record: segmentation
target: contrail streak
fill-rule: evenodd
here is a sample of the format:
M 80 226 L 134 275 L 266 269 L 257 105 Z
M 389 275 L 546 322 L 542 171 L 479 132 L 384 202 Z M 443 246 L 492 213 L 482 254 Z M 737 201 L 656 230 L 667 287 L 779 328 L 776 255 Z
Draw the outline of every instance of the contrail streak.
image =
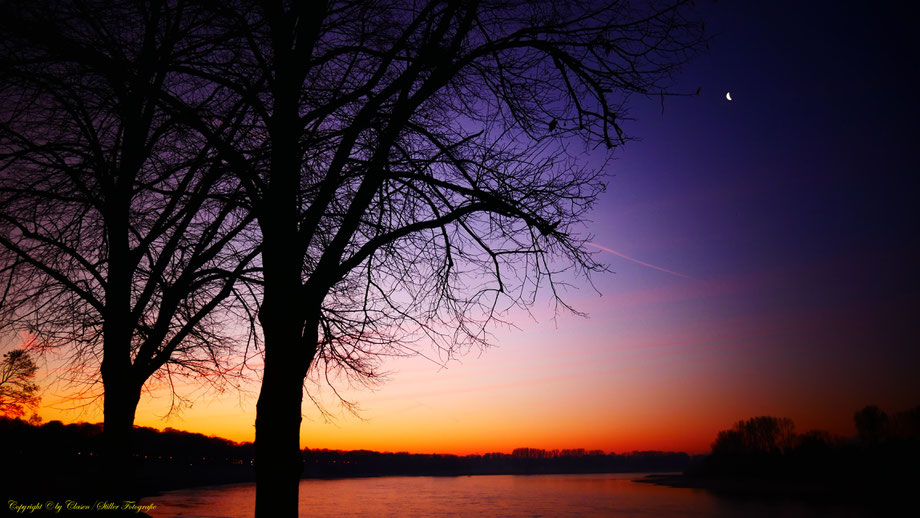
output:
M 652 264 L 633 258 L 604 246 L 591 242 L 587 242 L 584 244 L 590 245 L 599 249 L 606 251 L 629 261 L 654 269 L 680 277 L 693 280 L 693 278 L 687 275 L 683 274 Z

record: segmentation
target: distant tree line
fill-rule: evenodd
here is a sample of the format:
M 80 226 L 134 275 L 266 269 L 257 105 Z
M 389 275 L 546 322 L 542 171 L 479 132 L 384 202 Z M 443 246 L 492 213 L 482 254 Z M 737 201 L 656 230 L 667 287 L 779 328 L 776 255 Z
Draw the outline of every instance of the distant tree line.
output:
M 67 424 L 54 420 L 39 426 L 19 419 L 0 417 L 0 432 L 3 463 L 11 476 L 2 489 L 11 496 L 22 498 L 30 495 L 48 497 L 95 496 L 99 490 L 99 477 L 105 468 L 103 461 L 105 450 L 102 424 L 79 423 Z M 145 427 L 135 427 L 131 469 L 137 476 L 139 484 L 133 497 L 160 491 L 199 485 L 254 481 L 252 462 L 254 452 L 252 443 L 238 443 L 220 438 L 166 428 L 162 431 Z
M 438 476 L 516 474 L 553 474 L 680 471 L 690 466 L 691 458 L 687 453 L 677 452 L 643 451 L 620 454 L 613 453 L 607 454 L 599 450 L 587 451 L 583 449 L 549 450 L 520 448 L 510 453 L 493 453 L 463 456 L 436 454 L 382 453 L 370 451 L 305 450 L 305 477 L 348 477 L 394 475 L 419 475 Z
M 920 461 L 920 406 L 890 415 L 876 406 L 868 406 L 854 413 L 854 423 L 857 434 L 852 437 L 840 437 L 818 429 L 796 434 L 792 419 L 763 416 L 738 421 L 733 428 L 719 432 L 712 446 L 711 454 L 692 466 L 686 473 L 691 476 L 794 481 L 821 481 L 836 488 L 857 487 L 861 490 L 882 489 L 904 485 L 916 479 L 915 471 Z
M 18 419 L 0 418 L 0 428 L 6 441 L 5 454 L 15 456 L 30 456 L 52 454 L 59 459 L 65 460 L 77 457 L 89 457 L 101 455 L 103 451 L 102 438 L 103 425 L 86 423 L 65 424 L 56 420 L 37 426 Z M 187 464 L 204 463 L 250 464 L 253 458 L 252 443 L 237 443 L 226 439 L 167 428 L 161 431 L 147 427 L 135 427 L 134 433 L 139 439 L 133 448 L 133 457 L 151 462 L 173 462 Z
M 582 449 L 551 450 L 520 448 L 510 453 L 493 453 L 463 456 L 440 454 L 382 453 L 376 451 L 303 450 L 306 478 L 324 478 L 415 475 L 444 476 L 469 475 L 679 471 L 688 467 L 692 458 L 685 453 L 649 451 L 618 454 Z M 39 425 L 16 418 L 0 417 L 0 435 L 3 439 L 3 460 L 16 475 L 4 489 L 11 496 L 85 496 L 94 494 L 105 450 L 101 424 L 80 423 L 70 424 L 54 421 Z M 237 443 L 226 439 L 167 428 L 162 431 L 146 427 L 135 427 L 132 455 L 133 467 L 140 485 L 137 496 L 166 490 L 205 485 L 255 481 L 253 443 Z

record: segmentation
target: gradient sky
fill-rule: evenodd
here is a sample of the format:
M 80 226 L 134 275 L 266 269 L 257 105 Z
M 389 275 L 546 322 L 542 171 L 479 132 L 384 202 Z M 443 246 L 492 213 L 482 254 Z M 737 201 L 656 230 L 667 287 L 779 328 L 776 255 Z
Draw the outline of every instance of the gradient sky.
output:
M 712 39 L 710 52 L 687 66 L 677 88 L 700 96 L 666 98 L 663 113 L 659 99 L 634 99 L 630 133 L 642 139 L 619 151 L 611 165 L 611 182 L 586 228 L 595 236 L 591 249 L 616 272 L 593 279 L 600 295 L 585 284 L 568 299 L 590 318 L 561 315 L 555 319 L 547 300 L 535 307 L 534 317 L 512 315 L 519 329 L 495 329 L 495 347 L 442 368 L 421 358 L 387 361 L 390 380 L 374 389 L 344 390 L 345 397 L 360 404 L 359 418 L 342 410 L 328 391 L 313 389 L 333 416 L 329 421 L 306 402 L 302 447 L 395 451 L 467 453 L 511 450 L 515 447 L 706 451 L 717 433 L 739 419 L 764 414 L 793 417 L 800 432 L 814 427 L 849 436 L 853 411 L 871 403 L 893 412 L 920 404 L 920 387 L 915 377 L 920 347 L 915 333 L 920 257 L 916 145 L 918 53 L 908 16 L 896 8 L 829 2 L 717 2 L 700 6 Z M 160 389 L 144 395 L 136 424 L 187 430 L 252 441 L 257 385 L 219 395 L 189 386 L 193 406 L 164 421 L 170 398 Z M 100 404 L 73 411 L 64 389 L 51 384 L 39 414 L 45 419 L 101 421 Z

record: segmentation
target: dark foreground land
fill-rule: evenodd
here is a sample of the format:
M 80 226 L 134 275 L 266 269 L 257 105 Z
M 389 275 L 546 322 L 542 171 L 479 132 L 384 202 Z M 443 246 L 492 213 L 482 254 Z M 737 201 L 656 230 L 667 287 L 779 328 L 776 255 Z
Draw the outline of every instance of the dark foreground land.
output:
M 870 516 L 887 517 L 920 515 L 916 495 L 918 486 L 916 475 L 904 477 L 883 476 L 873 479 L 862 476 L 846 479 L 835 476 L 824 479 L 793 477 L 785 479 L 770 477 L 742 476 L 704 476 L 688 474 L 651 474 L 634 481 L 677 488 L 689 488 L 705 491 L 722 499 L 755 501 L 763 504 L 790 501 L 810 506 L 814 509 L 837 509 L 843 516 Z
M 893 480 L 893 483 L 880 484 L 862 479 L 841 480 L 837 479 L 823 480 L 781 479 L 756 477 L 697 476 L 681 474 L 648 474 L 634 481 L 638 482 L 680 488 L 704 489 L 725 496 L 750 497 L 770 497 L 813 500 L 831 499 L 864 500 L 871 500 L 888 495 L 908 495 L 917 490 L 916 481 L 910 482 L 906 479 Z

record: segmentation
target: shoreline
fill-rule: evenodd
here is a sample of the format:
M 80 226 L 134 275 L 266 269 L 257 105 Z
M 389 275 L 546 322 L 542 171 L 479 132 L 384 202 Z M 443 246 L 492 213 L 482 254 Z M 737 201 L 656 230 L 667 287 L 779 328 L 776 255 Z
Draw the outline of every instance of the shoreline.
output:
M 677 488 L 702 489 L 717 492 L 756 496 L 810 496 L 833 495 L 841 489 L 828 481 L 797 481 L 766 479 L 755 479 L 720 477 L 709 477 L 691 476 L 679 474 L 650 474 L 635 480 L 636 482 Z
M 739 498 L 786 499 L 807 502 L 836 502 L 842 504 L 852 504 L 885 509 L 907 500 L 912 493 L 910 480 L 906 479 L 897 479 L 872 480 L 848 478 L 835 479 L 787 480 L 765 478 L 717 477 L 691 476 L 683 474 L 650 474 L 636 479 L 633 482 L 677 488 L 707 491 L 720 497 Z

